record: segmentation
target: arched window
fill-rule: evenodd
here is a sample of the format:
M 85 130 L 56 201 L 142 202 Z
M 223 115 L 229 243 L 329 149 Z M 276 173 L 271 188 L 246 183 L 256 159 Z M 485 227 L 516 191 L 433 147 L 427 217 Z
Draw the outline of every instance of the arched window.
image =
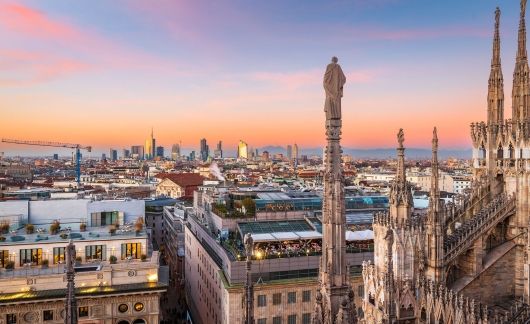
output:
M 503 149 L 501 145 L 500 144 L 497 150 L 497 159 L 503 159 Z

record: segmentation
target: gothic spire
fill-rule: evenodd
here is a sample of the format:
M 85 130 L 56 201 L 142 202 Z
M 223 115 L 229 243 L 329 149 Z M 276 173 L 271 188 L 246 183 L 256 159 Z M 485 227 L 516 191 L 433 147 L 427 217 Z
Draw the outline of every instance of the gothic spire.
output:
M 526 44 L 526 29 L 525 22 L 526 0 L 521 0 L 521 6 L 518 39 L 518 45 L 515 68 L 514 69 L 512 96 L 512 118 L 514 122 L 525 120 L 530 112 L 530 103 L 528 99 L 530 95 L 530 85 L 527 78 L 529 71 Z
M 495 21 L 493 45 L 493 50 L 490 75 L 488 85 L 488 114 L 487 118 L 488 124 L 495 124 L 503 122 L 504 116 L 504 100 L 503 77 L 501 65 L 500 50 L 500 36 L 499 31 L 500 15 L 501 13 L 498 7 L 495 11 Z
M 438 211 L 440 195 L 439 187 L 438 150 L 438 144 L 437 129 L 435 126 L 433 130 L 432 147 L 432 157 L 431 168 L 432 172 L 431 179 L 431 190 L 430 194 L 431 202 L 431 207 L 434 211 Z
M 526 4 L 527 0 L 521 0 L 521 5 L 520 18 L 518 36 L 518 41 L 517 60 L 518 62 L 523 60 L 527 60 L 526 37 L 525 14 L 526 8 Z
M 495 24 L 494 31 L 493 48 L 493 52 L 491 64 L 492 70 L 493 72 L 493 68 L 498 66 L 499 67 L 501 66 L 500 51 L 500 35 L 499 30 L 500 16 L 501 12 L 498 6 L 495 11 Z
M 405 159 L 405 155 L 404 153 L 405 149 L 403 145 L 404 141 L 404 134 L 403 129 L 400 129 L 397 135 L 398 144 L 397 153 L 397 168 L 395 180 L 393 182 L 390 189 L 389 201 L 390 205 L 390 214 L 392 218 L 398 222 L 403 222 L 410 219 L 413 208 L 413 200 L 410 186 L 406 180 Z

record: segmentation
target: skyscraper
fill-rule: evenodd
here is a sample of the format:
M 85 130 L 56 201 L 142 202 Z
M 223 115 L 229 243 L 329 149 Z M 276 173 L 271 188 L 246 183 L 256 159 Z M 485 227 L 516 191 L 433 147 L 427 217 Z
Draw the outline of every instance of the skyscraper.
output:
M 136 146 L 131 146 L 131 157 L 135 159 L 142 160 L 144 157 L 144 147 L 140 145 L 134 145 Z
M 287 155 L 286 153 L 287 159 L 292 160 L 292 147 L 291 145 L 287 145 Z
M 180 152 L 180 144 L 173 144 L 172 146 L 171 159 L 175 161 L 179 159 L 181 155 Z
M 299 156 L 299 152 L 298 145 L 295 143 L 293 147 L 292 155 L 291 159 L 294 163 L 296 165 L 298 161 Z
M 164 158 L 162 157 L 164 157 L 164 148 L 163 146 L 160 146 L 156 147 L 156 157 Z
M 126 149 L 123 149 L 122 154 L 122 158 L 125 159 L 129 158 L 130 156 L 130 150 Z
M 238 146 L 238 152 L 237 157 L 240 158 L 244 159 L 248 159 L 248 145 L 244 141 L 240 140 Z
M 214 152 L 214 157 L 217 158 L 223 158 L 222 143 L 222 141 L 219 141 L 217 144 L 216 150 Z
M 200 140 L 200 157 L 203 162 L 205 162 L 208 160 L 209 154 L 209 148 L 207 144 L 207 142 L 205 138 L 204 138 Z
M 116 161 L 118 158 L 118 154 L 117 150 L 111 148 L 110 151 L 109 157 L 111 161 Z
M 150 137 L 146 139 L 144 148 L 145 158 L 147 159 L 151 159 L 155 157 L 156 155 L 156 141 L 154 137 L 154 133 L 152 128 L 151 136 Z

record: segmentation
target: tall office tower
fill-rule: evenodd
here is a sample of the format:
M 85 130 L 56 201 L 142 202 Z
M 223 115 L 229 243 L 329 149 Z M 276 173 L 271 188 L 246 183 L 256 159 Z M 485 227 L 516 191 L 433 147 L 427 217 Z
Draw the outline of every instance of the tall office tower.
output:
M 118 158 L 118 154 L 117 150 L 111 148 L 109 154 L 110 152 L 109 157 L 111 160 L 112 161 L 116 161 Z
M 164 157 L 164 148 L 163 146 L 160 146 L 156 147 L 156 157 L 164 158 L 162 157 Z
M 248 145 L 244 141 L 240 140 L 238 146 L 238 152 L 237 157 L 240 158 L 244 159 L 248 159 Z
M 101 157 L 101 161 L 106 161 L 107 159 L 106 154 L 104 153 L 102 153 Z
M 189 159 L 190 161 L 194 161 L 196 159 L 196 155 L 195 151 L 191 151 L 189 155 Z
M 171 159 L 175 161 L 179 159 L 181 155 L 180 152 L 180 144 L 173 144 L 172 146 Z
M 130 150 L 126 149 L 123 149 L 122 156 L 123 160 L 124 159 L 130 158 Z
M 56 153 L 54 154 L 53 155 L 53 160 L 58 160 L 59 158 L 58 154 Z
M 223 156 L 222 145 L 222 141 L 220 141 L 217 143 L 216 150 L 214 152 L 214 157 L 217 158 L 222 158 Z
M 287 145 L 287 153 L 286 155 L 289 160 L 293 159 L 292 158 L 292 147 L 291 145 Z
M 144 157 L 144 147 L 140 145 L 136 145 L 131 147 L 131 157 L 135 159 L 142 160 Z
M 151 159 L 155 157 L 156 155 L 156 141 L 154 137 L 154 133 L 152 128 L 152 131 L 150 137 L 146 139 L 145 144 L 144 151 L 146 160 L 147 159 Z
M 207 144 L 207 142 L 205 138 L 204 138 L 200 140 L 200 157 L 201 161 L 205 162 L 208 160 L 209 154 L 209 148 Z
M 299 156 L 299 152 L 298 145 L 296 144 L 294 144 L 292 153 L 292 157 L 291 160 L 294 161 L 295 165 L 297 164 Z

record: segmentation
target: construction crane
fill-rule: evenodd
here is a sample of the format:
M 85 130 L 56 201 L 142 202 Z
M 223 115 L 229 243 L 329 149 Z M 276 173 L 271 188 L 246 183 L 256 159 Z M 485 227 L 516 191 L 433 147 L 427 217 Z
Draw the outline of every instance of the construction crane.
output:
M 59 147 L 70 148 L 75 149 L 76 155 L 76 175 L 78 187 L 80 184 L 81 169 L 80 171 L 81 157 L 80 150 L 82 149 L 91 152 L 92 146 L 85 146 L 78 144 L 62 143 L 58 142 L 38 141 L 32 141 L 9 139 L 2 139 L 3 144 L 4 143 L 19 144 L 39 146 L 44 146 Z

